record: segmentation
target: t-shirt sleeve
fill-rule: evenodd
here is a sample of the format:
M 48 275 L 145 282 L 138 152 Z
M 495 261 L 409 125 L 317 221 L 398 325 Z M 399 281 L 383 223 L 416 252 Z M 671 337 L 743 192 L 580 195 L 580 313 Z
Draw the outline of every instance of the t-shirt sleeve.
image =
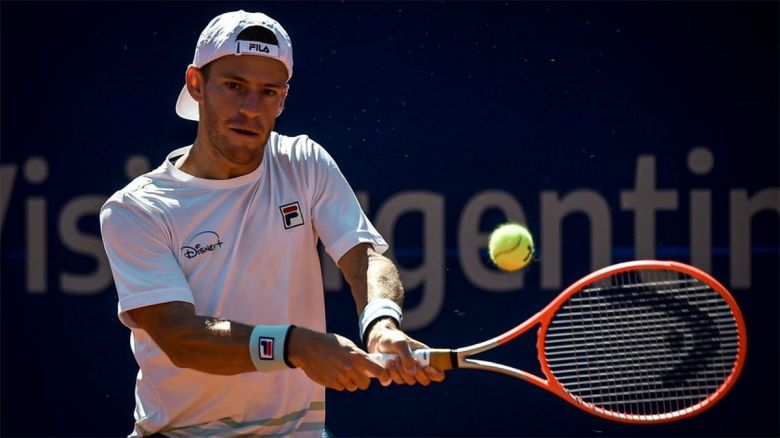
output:
M 119 299 L 118 306 L 118 314 L 121 322 L 131 328 L 138 327 L 126 312 L 133 309 L 167 302 L 180 301 L 194 303 L 193 296 L 183 273 L 167 242 L 170 240 L 167 233 L 150 212 L 125 196 L 124 198 L 111 198 L 101 209 L 100 218 L 101 232 L 104 245 L 110 264 Z
M 313 164 L 314 184 L 310 189 L 313 193 L 312 217 L 314 226 L 328 254 L 336 263 L 348 250 L 361 243 L 370 243 L 377 252 L 381 254 L 388 249 L 388 245 L 364 213 L 352 189 L 332 157 L 319 145 L 312 141 L 313 145 Z

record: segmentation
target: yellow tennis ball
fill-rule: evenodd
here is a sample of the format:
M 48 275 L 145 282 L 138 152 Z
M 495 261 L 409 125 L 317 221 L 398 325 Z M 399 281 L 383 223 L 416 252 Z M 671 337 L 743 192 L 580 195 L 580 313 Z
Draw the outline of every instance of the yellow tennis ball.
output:
M 491 260 L 501 269 L 507 271 L 515 271 L 523 268 L 529 264 L 533 257 L 534 249 L 533 239 L 526 227 L 516 223 L 508 223 L 498 226 L 491 234 L 489 240 L 489 252 Z

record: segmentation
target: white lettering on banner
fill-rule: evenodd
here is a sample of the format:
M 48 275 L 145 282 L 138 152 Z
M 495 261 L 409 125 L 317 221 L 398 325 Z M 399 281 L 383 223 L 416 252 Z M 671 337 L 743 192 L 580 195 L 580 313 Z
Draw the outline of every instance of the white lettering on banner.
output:
M 77 196 L 65 203 L 60 212 L 57 223 L 59 240 L 64 247 L 77 254 L 82 254 L 95 261 L 96 267 L 92 272 L 84 274 L 74 274 L 63 270 L 59 272 L 59 290 L 67 294 L 80 295 L 91 295 L 103 292 L 112 284 L 112 278 L 109 263 L 105 254 L 100 236 L 79 230 L 78 224 L 81 219 L 92 216 L 97 220 L 100 208 L 107 198 L 103 195 L 94 194 Z M 47 199 L 40 196 L 29 196 L 25 201 L 25 258 L 26 262 L 25 279 L 25 287 L 28 294 L 43 294 L 49 291 L 48 279 L 50 257 L 48 250 L 49 241 L 47 219 L 49 214 Z M 0 234 L 5 230 L 6 220 L 14 191 L 18 166 L 3 164 L 0 168 L 2 179 L 0 223 Z M 33 185 L 43 184 L 49 177 L 49 163 L 41 157 L 35 156 L 30 158 L 24 163 L 23 170 L 24 181 Z M 149 170 L 148 160 L 142 156 L 133 156 L 128 159 L 125 171 L 129 180 Z
M 654 259 L 656 242 L 656 210 L 676 210 L 678 206 L 678 194 L 676 190 L 656 190 L 656 169 L 654 156 L 639 156 L 637 164 L 634 191 L 620 191 L 621 208 L 626 211 L 634 210 L 635 234 L 635 259 Z
M 86 274 L 73 274 L 66 272 L 60 273 L 60 284 L 63 291 L 70 293 L 84 295 L 99 293 L 106 289 L 112 282 L 112 275 L 100 236 L 85 233 L 79 230 L 78 223 L 81 218 L 89 216 L 97 216 L 106 198 L 96 195 L 85 195 L 74 199 L 63 208 L 58 223 L 59 234 L 63 244 L 74 253 L 86 255 L 97 261 L 97 267 L 93 272 Z
M 712 245 L 711 241 L 712 231 L 712 217 L 711 194 L 710 190 L 699 190 L 693 189 L 690 194 L 690 218 L 689 222 L 691 257 L 691 264 L 708 272 L 712 271 L 711 258 Z M 688 168 L 693 174 L 702 176 L 707 174 L 714 168 L 714 156 L 708 148 L 699 147 L 691 150 L 688 155 Z
M 47 288 L 47 265 L 48 259 L 47 240 L 47 226 L 46 222 L 47 210 L 47 200 L 43 197 L 33 196 L 26 200 L 27 226 L 25 231 L 28 256 L 28 262 L 26 271 L 27 289 L 29 293 L 34 294 L 44 293 Z M 25 164 L 23 173 L 26 181 L 36 185 L 41 184 L 47 180 L 49 172 L 48 164 L 43 158 L 36 156 L 29 159 Z
M 591 271 L 607 266 L 611 263 L 611 219 L 607 202 L 603 197 L 594 191 L 586 190 L 576 190 L 559 200 L 558 192 L 546 191 L 541 193 L 542 263 L 542 288 L 549 289 L 557 289 L 561 287 L 562 272 L 561 265 L 563 259 L 562 254 L 562 224 L 565 217 L 576 212 L 584 213 L 590 222 Z
M 78 229 L 78 224 L 85 218 L 96 221 L 105 195 L 81 194 L 63 202 L 58 211 L 52 211 L 44 194 L 50 170 L 45 158 L 34 156 L 19 164 L 1 164 L 0 171 L 0 236 L 21 236 L 23 248 L 8 248 L 7 239 L 3 241 L 3 254 L 22 254 L 26 261 L 24 275 L 27 294 L 45 294 L 51 289 L 47 281 L 51 270 L 56 271 L 57 290 L 74 295 L 89 295 L 107 291 L 111 284 L 110 268 L 98 235 Z M 445 195 L 426 191 L 408 191 L 396 193 L 377 206 L 374 223 L 390 244 L 389 257 L 396 259 L 396 237 L 398 222 L 408 214 L 419 214 L 422 218 L 421 242 L 413 253 L 423 261 L 411 268 L 399 264 L 399 272 L 409 295 L 420 293 L 413 307 L 406 309 L 405 327 L 410 330 L 422 328 L 434 322 L 441 311 L 445 296 L 445 259 L 447 252 L 444 235 L 446 217 L 457 218 L 457 256 L 466 279 L 479 289 L 492 292 L 509 292 L 524 287 L 522 273 L 500 275 L 488 267 L 480 256 L 487 244 L 487 231 L 479 229 L 481 218 L 490 209 L 498 210 L 509 220 L 525 222 L 525 210 L 511 193 L 497 190 L 485 190 L 474 194 L 466 203 L 459 215 L 445 214 Z M 541 251 L 540 289 L 556 291 L 561 287 L 564 233 L 563 224 L 567 216 L 583 214 L 590 222 L 590 265 L 594 269 L 611 263 L 613 231 L 611 211 L 604 195 L 588 189 L 577 189 L 564 194 L 551 190 L 539 192 L 540 231 L 537 246 Z M 730 266 L 729 284 L 732 288 L 749 289 L 752 284 L 752 252 L 751 243 L 754 218 L 780 215 L 780 187 L 767 187 L 755 189 L 735 188 L 727 192 L 728 211 Z M 633 188 L 620 191 L 621 210 L 634 214 L 635 258 L 655 257 L 656 241 L 656 211 L 665 211 L 669 215 L 678 215 L 680 188 L 656 188 L 656 156 L 643 154 L 637 158 Z M 708 272 L 712 265 L 713 194 L 711 190 L 696 188 L 689 191 L 689 215 L 679 222 L 689 227 L 690 262 Z M 95 261 L 93 271 L 79 274 L 66 271 L 49 253 L 49 245 L 60 245 L 68 251 Z M 714 156 L 708 148 L 698 147 L 689 152 L 687 169 L 694 175 L 708 175 L 713 170 Z M 340 272 L 330 258 L 322 254 L 324 285 L 327 291 L 340 291 L 344 285 Z M 124 169 L 129 180 L 148 170 L 149 162 L 143 155 L 129 157 Z M 365 211 L 369 211 L 369 193 L 358 192 L 357 196 Z M 57 233 L 48 234 L 49 216 L 56 217 Z M 9 211 L 23 213 L 22 229 L 17 228 L 20 222 L 8 216 Z M 726 214 L 714 216 L 724 221 Z
M 749 197 L 746 189 L 736 189 L 730 191 L 730 232 L 731 254 L 730 274 L 731 286 L 735 288 L 751 288 L 751 261 L 751 221 L 754 216 L 763 211 L 773 210 L 780 215 L 780 188 L 766 188 Z

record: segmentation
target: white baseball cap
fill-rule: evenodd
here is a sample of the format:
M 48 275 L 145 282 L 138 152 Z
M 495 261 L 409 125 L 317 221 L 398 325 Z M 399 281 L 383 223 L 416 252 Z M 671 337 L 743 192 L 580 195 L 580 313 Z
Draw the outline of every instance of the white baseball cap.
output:
M 229 55 L 246 55 L 263 56 L 277 59 L 283 63 L 288 73 L 288 82 L 292 75 L 293 67 L 292 46 L 288 34 L 277 21 L 262 13 L 250 13 L 240 10 L 222 14 L 214 18 L 206 27 L 200 35 L 196 48 L 192 65 L 199 68 L 221 57 Z M 198 104 L 190 95 L 185 84 L 178 98 L 176 105 L 176 112 L 182 118 L 195 121 L 199 120 L 199 109 Z

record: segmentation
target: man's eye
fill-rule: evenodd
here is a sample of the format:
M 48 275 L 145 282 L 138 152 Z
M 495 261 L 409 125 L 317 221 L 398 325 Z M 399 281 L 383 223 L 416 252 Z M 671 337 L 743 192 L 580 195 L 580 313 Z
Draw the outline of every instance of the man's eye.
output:
M 239 90 L 241 88 L 241 84 L 240 84 L 236 82 L 227 82 L 226 85 L 229 89 L 235 90 Z
M 263 89 L 263 94 L 267 96 L 275 96 L 277 93 L 278 95 L 277 90 L 268 88 L 267 89 Z

